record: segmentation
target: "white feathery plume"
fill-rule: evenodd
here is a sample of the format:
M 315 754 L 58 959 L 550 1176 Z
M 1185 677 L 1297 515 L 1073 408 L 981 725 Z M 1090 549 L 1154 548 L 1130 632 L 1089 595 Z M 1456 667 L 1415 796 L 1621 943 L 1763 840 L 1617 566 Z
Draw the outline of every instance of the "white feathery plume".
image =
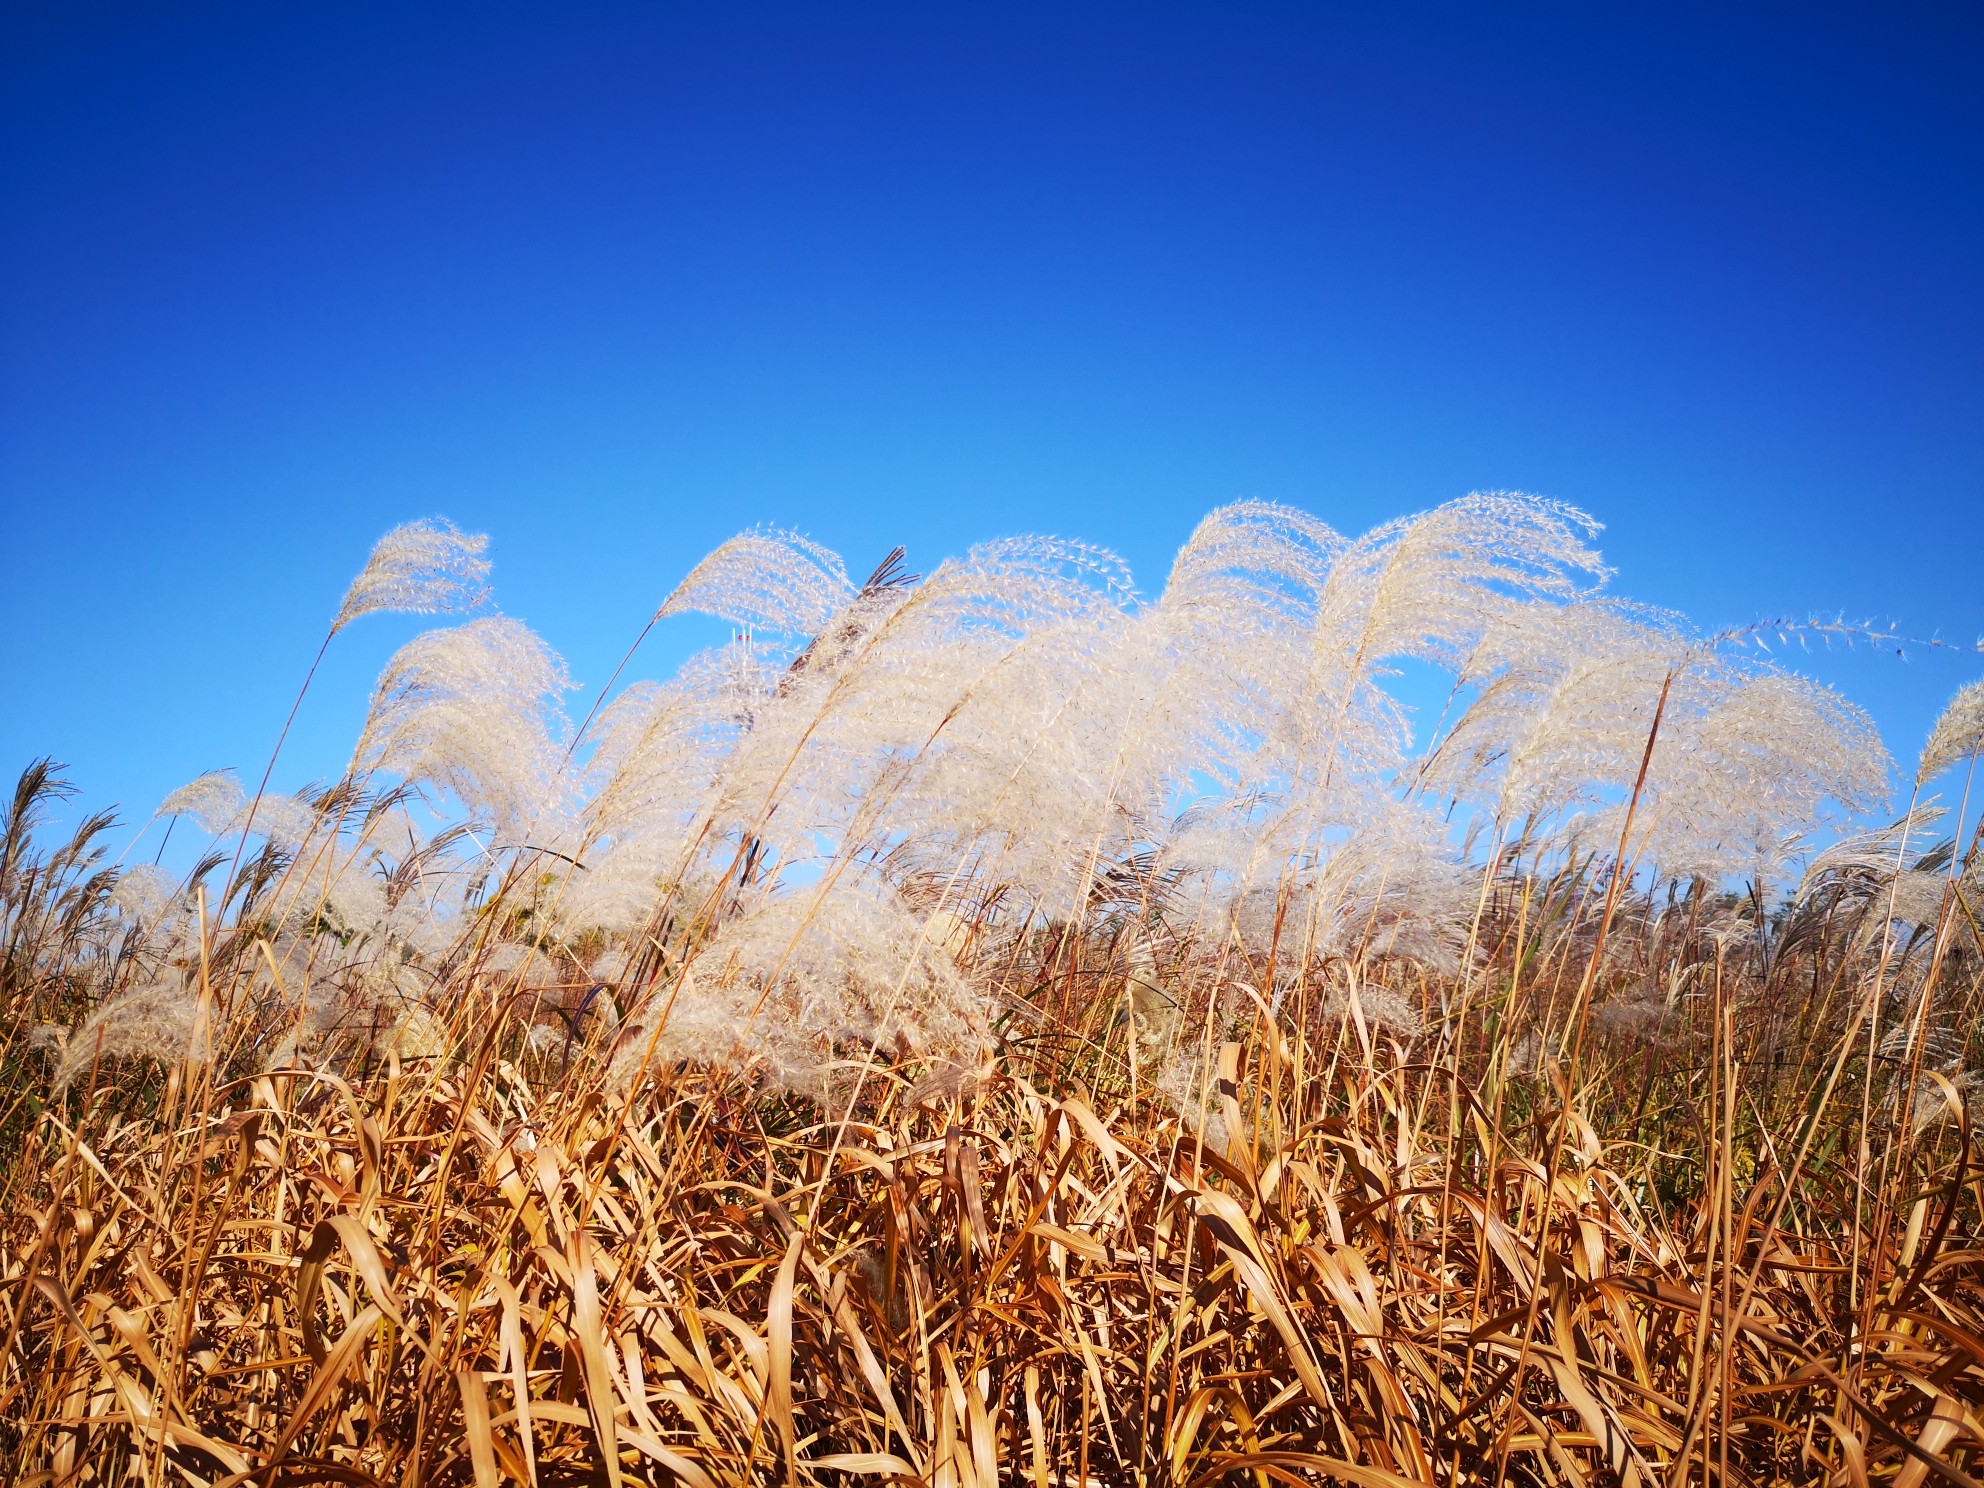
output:
M 848 871 L 825 889 L 801 888 L 773 899 L 723 931 L 698 960 L 705 974 L 741 981 L 766 998 L 771 1024 L 785 1017 L 807 1034 L 832 1043 L 892 1044 L 900 1038 L 921 1053 L 974 1052 L 984 1033 L 978 1002 L 929 922 L 885 885 Z
M 536 946 L 515 942 L 504 942 L 491 948 L 480 961 L 479 971 L 513 985 L 523 987 L 542 987 L 557 981 L 560 974 L 556 963 Z
M 1199 898 L 1211 903 L 1223 886 L 1238 885 L 1267 834 L 1286 819 L 1283 798 L 1266 792 L 1245 794 L 1207 793 L 1186 804 L 1161 831 L 1158 864 L 1162 871 L 1177 876 Z
M 1949 890 L 1949 881 L 1943 873 L 1905 869 L 1893 877 L 1891 919 L 1927 929 L 1939 923 Z
M 1048 738 L 1041 725 L 1062 711 L 1073 677 L 1088 668 L 1097 631 L 1121 620 L 1116 599 L 1127 576 L 1110 557 L 1076 545 L 1033 539 L 986 546 L 942 565 L 917 587 L 877 596 L 849 608 L 827 628 L 831 645 L 808 652 L 805 666 L 783 676 L 723 771 L 720 817 L 738 830 L 759 831 L 776 814 L 781 839 L 834 851 L 861 812 L 871 831 L 957 833 L 982 820 L 987 797 L 1011 795 L 1013 773 L 1034 747 L 1072 748 L 1068 740 Z
M 1139 620 L 1152 634 L 1149 686 L 1165 687 L 1169 743 L 1177 754 L 1169 772 L 1180 779 L 1201 770 L 1231 790 L 1245 792 L 1275 768 L 1260 752 L 1295 732 L 1290 684 L 1309 669 L 1309 638 L 1324 585 L 1347 543 L 1323 523 L 1291 508 L 1251 501 L 1216 510 L 1201 522 L 1177 558 L 1159 602 Z
M 125 993 L 104 1005 L 69 1033 L 53 1077 L 54 1088 L 59 1092 L 102 1060 L 137 1058 L 170 1064 L 185 1059 L 205 1060 L 210 1050 L 210 1019 L 201 1009 L 199 997 L 176 978 L 167 979 Z
M 465 534 L 444 519 L 424 519 L 395 528 L 376 544 L 365 568 L 352 582 L 296 696 L 259 783 L 240 820 L 234 859 L 222 897 L 231 893 L 249 833 L 264 802 L 269 783 L 299 709 L 334 638 L 344 626 L 363 615 L 388 610 L 429 613 L 472 608 L 486 598 L 488 563 L 479 556 L 488 543 L 486 537 Z
M 1315 717 L 1312 688 L 1314 632 L 1322 594 L 1348 545 L 1335 531 L 1303 512 L 1267 503 L 1247 502 L 1217 510 L 1202 521 L 1176 559 L 1161 598 L 1135 620 L 1120 664 L 1141 715 L 1133 731 L 1141 760 L 1134 784 L 1160 815 L 1184 811 L 1160 833 L 1162 861 L 1201 902 L 1246 894 L 1258 874 L 1273 878 L 1283 860 L 1301 854 L 1306 823 L 1290 812 L 1298 797 L 1314 815 L 1320 802 L 1312 758 L 1304 781 L 1304 746 Z M 1374 691 L 1360 710 L 1342 709 L 1336 731 L 1360 757 L 1388 753 L 1400 740 L 1400 716 Z M 1333 791 L 1326 819 L 1341 819 L 1350 803 Z
M 814 712 L 807 752 L 842 775 L 836 787 L 812 794 L 816 803 L 838 799 L 857 843 L 920 840 L 933 860 L 956 854 L 976 859 L 981 875 L 1030 899 L 1066 904 L 1120 801 L 1137 799 L 1142 782 L 1124 750 L 1135 740 L 1129 694 L 1135 675 L 1123 665 L 1129 576 L 1112 556 L 1080 545 L 1037 539 L 989 545 L 939 569 L 880 620 Z
M 1484 805 L 1498 825 L 1527 820 L 1530 829 L 1578 810 L 1577 831 L 1589 841 L 1617 844 L 1624 811 L 1633 809 L 1636 834 L 1629 848 L 1672 876 L 1776 872 L 1803 836 L 1825 823 L 1834 810 L 1865 811 L 1884 798 L 1890 762 L 1868 718 L 1828 690 L 1772 667 L 1735 664 L 1690 639 L 1677 617 L 1605 601 L 1581 600 L 1563 606 L 1529 605 L 1489 627 L 1461 674 L 1480 692 L 1421 767 L 1419 780 L 1427 790 Z M 1643 761 L 1648 771 L 1636 803 L 1632 798 Z
M 1828 875 L 1851 874 L 1884 879 L 1909 857 L 1912 849 L 1918 855 L 1933 836 L 1947 812 L 1936 796 L 1917 800 L 1901 818 L 1882 826 L 1847 833 L 1813 855 L 1806 868 L 1801 897 Z
M 772 898 L 726 928 L 707 947 L 672 995 L 664 990 L 623 1033 L 610 1078 L 621 1084 L 637 1067 L 687 1059 L 738 1068 L 756 1066 L 778 1085 L 818 1097 L 826 1092 L 830 1062 L 840 1055 L 858 1061 L 871 1050 L 973 1060 L 987 1039 L 984 1001 L 966 982 L 942 942 L 942 930 L 878 882 L 852 875 Z
M 534 822 L 563 808 L 565 722 L 558 700 L 572 685 L 561 660 L 526 626 L 509 618 L 494 617 L 417 636 L 392 657 L 377 686 L 355 761 L 357 769 L 382 771 L 452 791 L 472 817 L 486 822 L 514 847 Z
M 189 816 L 210 834 L 218 834 L 237 824 L 247 799 L 231 770 L 224 769 L 206 772 L 169 794 L 161 803 L 156 814 L 160 816 Z
M 1490 628 L 1523 603 L 1562 603 L 1581 597 L 1607 573 L 1586 540 L 1598 525 L 1571 507 L 1515 493 L 1471 494 L 1421 515 L 1384 524 L 1346 547 L 1333 563 L 1316 603 L 1304 665 L 1280 698 L 1280 739 L 1270 741 L 1274 775 L 1290 792 L 1288 809 L 1312 832 L 1329 827 L 1326 811 L 1344 798 L 1329 788 L 1345 777 L 1375 790 L 1377 778 L 1401 767 L 1409 737 L 1402 708 L 1377 682 L 1387 662 L 1409 658 L 1453 668 L 1464 664 Z
M 1464 679 L 1482 688 L 1423 766 L 1424 785 L 1435 795 L 1448 795 L 1484 806 L 1497 824 L 1552 816 L 1578 805 L 1596 803 L 1609 789 L 1632 785 L 1665 679 L 1689 656 L 1683 640 L 1660 618 L 1594 601 L 1561 606 L 1537 605 L 1500 617 L 1470 658 Z
M 1960 688 L 1937 719 L 1919 761 L 1915 782 L 1917 789 L 1948 769 L 1975 759 L 1984 748 L 1984 681 L 1977 681 Z
M 1633 849 L 1670 876 L 1719 877 L 1733 872 L 1766 878 L 1780 869 L 1803 837 L 1826 823 L 1838 810 L 1857 814 L 1877 807 L 1887 796 L 1892 764 L 1869 717 L 1828 688 L 1773 668 L 1733 682 L 1695 715 L 1683 712 L 1666 723 L 1650 769 Z
M 776 674 L 761 649 L 741 640 L 692 657 L 668 684 L 637 683 L 602 711 L 593 730 L 595 746 L 586 772 L 592 792 L 587 812 L 591 833 L 607 841 L 651 833 L 663 819 L 686 825 L 704 810 L 720 764 L 774 690 Z
M 389 947 L 417 955 L 436 955 L 447 949 L 460 925 L 459 902 L 468 885 L 464 862 L 448 851 L 458 832 L 424 843 L 407 820 L 407 848 L 396 863 L 389 860 L 372 828 L 362 829 L 355 842 L 337 832 L 337 821 L 300 802 L 293 803 L 311 814 L 311 834 L 297 850 L 298 864 L 275 883 L 258 911 L 274 929 L 280 943 L 313 946 L 306 958 L 308 976 L 331 975 L 348 965 L 371 961 Z
M 1439 835 L 1439 822 L 1421 810 L 1380 797 L 1361 811 L 1358 827 L 1307 856 L 1281 883 L 1268 882 L 1249 887 L 1235 899 L 1234 924 L 1243 942 L 1254 955 L 1265 955 L 1272 943 L 1278 964 L 1292 969 L 1328 957 L 1403 956 L 1447 972 L 1458 970 L 1467 917 L 1474 907 L 1479 882 Z
M 354 853 L 333 864 L 325 880 L 317 880 L 315 889 L 306 887 L 298 900 L 322 898 L 323 909 L 332 923 L 356 942 L 370 942 L 390 936 L 391 912 L 384 883 L 378 874 L 376 855 Z
M 251 824 L 245 805 L 222 829 L 229 834 L 246 829 L 262 836 L 278 848 L 295 854 L 312 836 L 319 824 L 319 812 L 308 803 L 295 797 L 265 796 L 256 806 Z
M 1477 495 L 1375 530 L 1348 545 L 1320 524 L 1276 508 L 1246 507 L 1216 516 L 1188 545 L 1159 606 L 1177 706 L 1150 710 L 1170 746 L 1166 783 L 1188 795 L 1209 775 L 1246 808 L 1195 820 L 1183 858 L 1197 861 L 1198 892 L 1241 896 L 1272 891 L 1280 915 L 1290 868 L 1323 862 L 1343 839 L 1368 829 L 1387 800 L 1382 779 L 1403 764 L 1409 736 L 1403 709 L 1378 681 L 1391 660 L 1410 657 L 1454 667 L 1477 647 L 1487 629 L 1522 603 L 1559 603 L 1575 598 L 1604 576 L 1597 557 L 1583 540 L 1596 526 L 1568 507 L 1521 496 Z M 1208 836 L 1217 824 L 1239 835 L 1222 848 Z
M 1319 602 L 1318 645 L 1363 666 L 1405 656 L 1458 668 L 1486 630 L 1515 604 L 1537 600 L 1564 602 L 1590 592 L 1610 574 L 1587 541 L 1600 525 L 1574 507 L 1519 493 L 1475 493 L 1420 515 L 1385 524 L 1351 544 L 1335 564 Z
M 655 620 L 690 611 L 711 614 L 741 626 L 796 637 L 817 636 L 855 595 L 841 558 L 833 552 L 797 534 L 772 528 L 743 533 L 721 545 L 698 564 L 657 609 Z
M 1201 521 L 1175 559 L 1164 596 L 1175 609 L 1203 610 L 1224 623 L 1243 617 L 1259 629 L 1268 629 L 1275 618 L 1300 624 L 1313 616 L 1324 584 L 1347 542 L 1331 528 L 1308 514 L 1273 502 L 1247 501 L 1216 509 Z
M 181 900 L 181 877 L 154 864 L 141 863 L 123 872 L 110 896 L 110 903 L 128 918 L 146 927 L 156 927 L 168 913 L 179 907 Z
M 591 795 L 583 816 L 585 835 L 584 871 L 568 875 L 554 911 L 566 925 L 625 931 L 634 929 L 654 907 L 667 882 L 688 872 L 713 807 L 718 773 L 756 711 L 771 694 L 776 677 L 761 648 L 741 640 L 692 658 L 669 684 L 636 684 L 602 712 L 592 731 L 597 742 L 586 772 Z
M 362 615 L 379 612 L 444 613 L 472 609 L 487 599 L 489 563 L 480 556 L 487 547 L 487 536 L 465 533 L 444 519 L 430 518 L 404 524 L 387 533 L 375 546 L 366 565 L 350 586 L 331 629 L 333 634 Z

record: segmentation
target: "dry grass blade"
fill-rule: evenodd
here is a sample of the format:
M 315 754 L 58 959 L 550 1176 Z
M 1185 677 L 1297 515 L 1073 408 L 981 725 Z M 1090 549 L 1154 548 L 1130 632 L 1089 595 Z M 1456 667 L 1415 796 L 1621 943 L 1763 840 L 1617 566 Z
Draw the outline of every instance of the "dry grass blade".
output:
M 767 1331 L 770 1355 L 769 1409 L 780 1440 L 788 1474 L 797 1472 L 796 1441 L 792 1388 L 794 1338 L 793 1331 L 794 1295 L 804 1236 L 796 1230 L 789 1239 L 769 1298 Z
M 477 1488 L 495 1488 L 500 1482 L 486 1390 L 479 1374 L 473 1370 L 462 1370 L 456 1375 L 463 1406 L 464 1431 L 467 1438 Z

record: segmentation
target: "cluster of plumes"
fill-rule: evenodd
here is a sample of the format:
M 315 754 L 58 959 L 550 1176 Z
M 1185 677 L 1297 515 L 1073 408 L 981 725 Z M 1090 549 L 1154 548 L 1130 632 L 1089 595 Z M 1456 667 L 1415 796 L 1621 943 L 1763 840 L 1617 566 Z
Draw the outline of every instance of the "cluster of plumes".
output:
M 262 800 L 253 811 L 232 777 L 215 771 L 170 796 L 161 813 L 190 820 L 223 838 L 246 831 L 257 842 L 231 881 L 219 881 L 225 854 L 208 854 L 186 876 L 146 863 L 123 870 L 102 900 L 118 956 L 103 981 L 116 989 L 89 1018 L 70 1031 L 48 1030 L 41 1040 L 58 1047 L 57 1086 L 108 1060 L 141 1057 L 170 1062 L 243 1052 L 231 1046 L 242 1037 L 261 1041 L 249 1057 L 266 1067 L 333 1053 L 392 1054 L 428 1038 L 439 969 L 461 955 L 460 935 L 480 890 L 457 848 L 467 834 L 458 826 L 426 831 L 406 789 L 371 792 L 349 785 Z M 230 1026 L 212 1027 L 199 985 L 225 987 Z
M 750 1066 L 777 1085 L 829 1101 L 837 1094 L 851 1101 L 859 1094 L 851 1084 L 874 1060 L 933 1054 L 953 1061 L 987 1043 L 986 1007 L 967 979 L 945 934 L 946 918 L 917 914 L 894 890 L 866 875 L 850 874 L 770 897 L 755 912 L 738 915 L 714 935 L 690 968 L 622 1030 L 615 1046 L 608 1084 L 624 1088 L 661 1060 Z
M 986 544 L 910 583 L 888 565 L 858 585 L 834 553 L 787 532 L 751 531 L 718 548 L 661 604 L 655 619 L 699 611 L 737 626 L 736 640 L 692 658 L 671 681 L 629 686 L 575 735 L 560 705 L 571 684 L 559 659 L 519 621 L 490 617 L 419 636 L 395 655 L 379 682 L 348 785 L 317 798 L 262 800 L 250 819 L 231 775 L 203 775 L 164 806 L 214 832 L 251 831 L 265 843 L 251 914 L 274 931 L 267 981 L 304 947 L 309 988 L 333 965 L 346 984 L 397 987 L 510 941 L 556 956 L 609 994 L 621 1056 L 757 1061 L 780 1083 L 804 1089 L 848 1050 L 887 1048 L 969 1060 L 985 1038 L 992 1005 L 944 926 L 999 930 L 1080 922 L 1099 903 L 1169 942 L 1242 943 L 1285 971 L 1387 957 L 1452 976 L 1470 953 L 1484 842 L 1504 863 L 1601 852 L 1666 878 L 1780 873 L 1811 831 L 1883 799 L 1890 763 L 1866 717 L 1823 687 L 1763 662 L 1731 659 L 1668 616 L 1607 598 L 1591 520 L 1558 502 L 1480 493 L 1348 539 L 1304 512 L 1256 501 L 1216 510 L 1193 532 L 1156 599 L 1140 599 L 1116 557 L 1078 543 L 1031 537 Z M 481 541 L 432 522 L 400 529 L 355 582 L 336 624 L 376 608 L 454 608 L 481 597 Z M 1386 678 L 1405 661 L 1445 669 L 1453 697 L 1420 740 Z M 1416 1032 L 1413 1010 L 1372 1013 L 1369 1023 Z M 437 812 L 454 827 L 424 834 L 415 816 Z
M 1782 952 L 1811 953 L 1828 942 L 1843 943 L 1873 958 L 1887 987 L 1899 998 L 1921 985 L 1942 958 L 1965 956 L 1971 942 L 1970 916 L 1984 896 L 1984 858 L 1977 833 L 1965 848 L 1957 839 L 1940 835 L 1948 813 L 1935 799 L 1917 801 L 1904 816 L 1885 826 L 1847 834 L 1814 855 L 1789 903 L 1777 941 Z

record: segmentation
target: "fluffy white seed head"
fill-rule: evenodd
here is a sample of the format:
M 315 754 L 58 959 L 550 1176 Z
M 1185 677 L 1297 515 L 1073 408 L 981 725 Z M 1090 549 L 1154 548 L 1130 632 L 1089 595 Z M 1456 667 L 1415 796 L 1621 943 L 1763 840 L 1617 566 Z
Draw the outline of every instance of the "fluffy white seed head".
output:
M 319 814 L 309 803 L 294 797 L 280 796 L 265 796 L 255 804 L 251 822 L 246 805 L 226 823 L 225 831 L 236 832 L 245 827 L 285 851 L 295 853 L 311 838 L 318 826 Z
M 687 1059 L 739 1068 L 755 1066 L 777 1084 L 814 1096 L 824 1092 L 829 1065 L 842 1057 L 859 1062 L 878 1049 L 884 1060 L 908 1050 L 922 1056 L 973 1062 L 986 1038 L 984 1003 L 965 980 L 944 942 L 944 925 L 919 914 L 883 883 L 852 874 L 764 900 L 714 939 L 679 986 L 661 995 L 621 1036 L 614 1079 L 625 1080 L 638 1065 Z
M 171 793 L 161 802 L 157 814 L 161 816 L 189 816 L 209 833 L 218 834 L 236 824 L 247 803 L 244 793 L 230 770 L 217 770 L 204 773 Z
M 1886 798 L 1892 764 L 1869 717 L 1827 688 L 1773 668 L 1725 680 L 1693 713 L 1683 707 L 1663 730 L 1651 764 L 1633 846 L 1670 876 L 1772 875 L 1783 865 L 1803 834 L 1841 814 L 1869 811 Z
M 714 615 L 741 626 L 797 637 L 818 635 L 855 594 L 839 555 L 797 534 L 769 528 L 743 533 L 720 546 L 693 569 L 656 611 L 655 620 L 690 611 Z
M 515 841 L 527 827 L 564 806 L 565 722 L 558 700 L 572 685 L 561 660 L 527 626 L 508 618 L 494 617 L 418 636 L 395 654 L 379 681 L 355 760 L 358 769 L 383 771 L 452 792 L 472 816 Z
M 181 903 L 181 882 L 179 876 L 156 865 L 142 863 L 124 871 L 110 897 L 111 904 L 128 919 L 147 927 L 154 927 Z
M 1973 760 L 1984 748 L 1984 680 L 1965 685 L 1955 694 L 1937 720 L 1919 761 L 1915 782 L 1918 788 L 1945 771 Z
M 126 993 L 105 1004 L 68 1034 L 54 1072 L 53 1085 L 59 1092 L 99 1064 L 122 1059 L 140 1059 L 169 1064 L 182 1060 L 207 1058 L 211 1041 L 210 1019 L 202 1010 L 198 996 L 175 979 L 168 979 Z
M 377 612 L 446 613 L 472 609 L 487 599 L 489 563 L 481 557 L 487 545 L 487 536 L 465 533 L 444 519 L 430 518 L 404 524 L 385 535 L 375 546 L 365 567 L 350 585 L 332 628 L 333 633 L 361 616 Z
M 1411 657 L 1453 666 L 1461 662 L 1491 625 L 1523 601 L 1567 601 L 1592 590 L 1609 573 L 1587 541 L 1599 525 L 1574 507 L 1518 493 L 1476 493 L 1417 516 L 1385 524 L 1351 545 L 1333 566 L 1318 607 L 1317 649 L 1375 664 L 1392 657 Z

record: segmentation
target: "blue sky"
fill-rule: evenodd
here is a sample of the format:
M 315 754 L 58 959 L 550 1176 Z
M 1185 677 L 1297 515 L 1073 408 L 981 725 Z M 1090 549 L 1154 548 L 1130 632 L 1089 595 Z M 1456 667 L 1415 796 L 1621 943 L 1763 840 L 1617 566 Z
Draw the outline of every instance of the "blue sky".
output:
M 1841 609 L 1972 642 L 1984 627 L 1984 252 L 1984 94 L 1974 86 L 1980 24 L 1954 7 L 903 7 L 71 4 L 0 19 L 0 495 L 9 543 L 0 601 L 0 772 L 46 751 L 69 763 L 91 799 L 138 815 L 202 768 L 258 769 L 345 584 L 387 526 L 435 512 L 491 535 L 499 605 L 534 625 L 596 686 L 667 589 L 710 546 L 759 521 L 800 527 L 864 570 L 897 541 L 920 568 L 987 536 L 1044 530 L 1116 548 L 1149 590 L 1206 509 L 1245 496 L 1300 504 L 1349 533 L 1472 489 L 1532 489 L 1592 510 L 1622 591 L 1714 624 Z M 418 622 L 382 617 L 341 635 L 276 778 L 289 788 L 342 766 L 373 676 Z M 1926 653 L 1822 660 L 1814 669 L 1870 707 L 1906 763 L 1946 695 L 1984 662 Z M 636 671 L 662 672 L 706 635 L 687 625 L 657 636 Z

